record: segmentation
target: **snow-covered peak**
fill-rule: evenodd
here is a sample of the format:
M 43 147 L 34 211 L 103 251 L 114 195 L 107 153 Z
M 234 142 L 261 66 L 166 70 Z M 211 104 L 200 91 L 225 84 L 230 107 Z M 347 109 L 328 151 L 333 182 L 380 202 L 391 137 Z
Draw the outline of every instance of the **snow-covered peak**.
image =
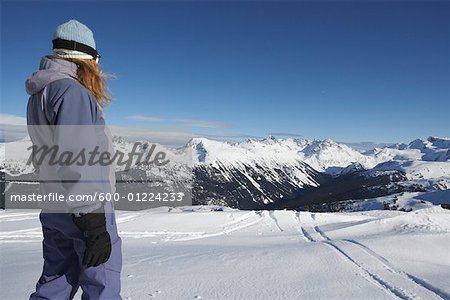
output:
M 358 162 L 353 162 L 342 170 L 340 174 L 347 174 L 363 170 L 366 168 L 362 167 L 364 166 Z
M 428 149 L 450 149 L 450 138 L 443 138 L 430 136 L 425 140 L 421 139 L 417 139 L 413 141 L 408 144 L 408 148 L 413 149 L 417 149 L 421 150 Z
M 433 147 L 441 149 L 450 149 L 450 138 L 446 138 L 436 137 L 431 136 L 427 138 L 427 141 L 430 142 Z
M 342 168 L 347 166 L 353 162 L 357 162 L 365 168 L 370 168 L 383 161 L 392 157 L 376 157 L 362 154 L 358 151 L 344 144 L 336 142 L 330 139 L 321 140 L 295 139 L 291 138 L 283 139 L 276 139 L 271 137 L 263 139 L 248 139 L 240 142 L 236 142 L 213 140 L 205 138 L 195 138 L 190 141 L 189 145 L 193 151 L 194 160 L 194 164 L 207 164 L 215 166 L 223 165 L 236 167 L 246 165 L 254 165 L 269 166 L 274 167 L 278 165 L 297 164 L 301 161 L 308 164 L 318 171 L 326 171 L 330 173 L 336 172 Z
M 304 143 L 291 139 L 284 140 L 270 139 L 249 139 L 240 142 L 222 141 L 205 138 L 194 138 L 188 144 L 193 151 L 194 164 L 210 164 L 216 166 L 222 165 L 229 166 L 238 166 L 259 164 L 268 166 L 269 165 L 291 163 L 298 163 L 300 158 L 297 152 L 302 149 Z
M 421 150 L 432 147 L 432 143 L 427 140 L 417 139 L 415 140 L 414 140 L 408 144 L 408 148 L 412 149 L 416 149 Z
M 450 160 L 450 138 L 443 138 L 430 136 L 425 140 L 421 139 L 417 139 L 409 143 L 406 149 L 415 149 L 419 150 L 422 155 L 421 159 L 427 161 L 446 161 Z

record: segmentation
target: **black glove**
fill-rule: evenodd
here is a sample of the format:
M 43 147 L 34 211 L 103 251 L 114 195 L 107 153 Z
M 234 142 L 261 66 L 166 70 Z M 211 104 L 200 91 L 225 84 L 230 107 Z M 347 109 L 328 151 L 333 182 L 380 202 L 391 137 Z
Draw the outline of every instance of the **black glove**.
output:
M 101 209 L 78 217 L 74 217 L 74 223 L 84 234 L 86 245 L 86 249 L 84 254 L 83 263 L 89 267 L 94 267 L 106 262 L 109 258 L 111 253 L 111 241 L 110 236 L 106 229 L 106 221 L 103 206 Z

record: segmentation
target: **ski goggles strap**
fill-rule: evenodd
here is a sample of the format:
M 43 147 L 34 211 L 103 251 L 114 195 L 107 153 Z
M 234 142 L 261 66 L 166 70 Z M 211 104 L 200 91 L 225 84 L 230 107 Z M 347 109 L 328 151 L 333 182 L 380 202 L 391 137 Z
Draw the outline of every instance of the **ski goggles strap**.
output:
M 82 52 L 90 55 L 96 60 L 100 59 L 100 54 L 98 54 L 97 50 L 87 45 L 71 40 L 57 39 L 52 40 L 53 45 L 53 49 L 61 49 L 74 50 Z

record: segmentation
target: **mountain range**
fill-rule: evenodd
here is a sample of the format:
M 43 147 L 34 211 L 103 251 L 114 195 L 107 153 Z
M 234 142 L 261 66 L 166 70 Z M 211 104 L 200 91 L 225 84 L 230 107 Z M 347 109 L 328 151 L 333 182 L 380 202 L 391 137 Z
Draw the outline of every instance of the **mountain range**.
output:
M 204 138 L 193 138 L 184 147 L 173 149 L 158 145 L 159 149 L 165 152 L 171 163 L 163 169 L 139 165 L 126 170 L 117 166 L 116 171 L 118 191 L 127 192 L 135 182 L 144 179 L 164 184 L 167 191 L 175 186 L 182 187 L 191 194 L 193 204 L 222 205 L 242 209 L 301 209 L 325 211 L 347 208 L 349 201 L 353 203 L 390 195 L 398 195 L 402 193 L 427 193 L 450 189 L 450 138 L 430 137 L 426 139 L 417 139 L 407 144 L 396 144 L 384 145 L 364 143 L 364 145 L 339 143 L 329 139 L 322 140 L 312 139 L 277 139 L 272 136 L 264 139 L 249 139 L 237 142 L 223 141 Z M 0 164 L 3 183 L 10 192 L 19 181 L 36 181 L 32 166 L 26 164 L 27 157 L 22 153 L 30 144 L 29 138 L 18 141 L 0 144 Z M 114 148 L 126 153 L 131 151 L 134 144 L 122 137 L 113 137 Z M 138 151 L 145 152 L 151 142 L 147 141 L 140 141 L 141 145 Z M 388 203 L 386 207 L 392 207 L 392 203 Z M 130 206 L 123 206 L 125 210 Z

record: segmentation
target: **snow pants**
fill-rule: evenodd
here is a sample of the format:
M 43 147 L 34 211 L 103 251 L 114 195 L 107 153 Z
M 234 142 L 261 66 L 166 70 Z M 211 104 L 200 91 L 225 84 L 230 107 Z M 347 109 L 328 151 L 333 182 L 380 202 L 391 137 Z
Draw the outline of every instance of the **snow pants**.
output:
M 40 215 L 44 238 L 43 243 L 43 252 L 44 264 L 42 274 L 36 285 L 36 291 L 30 295 L 30 300 L 42 299 L 53 300 L 61 300 L 72 299 L 81 286 L 82 292 L 82 300 L 118 300 L 122 299 L 120 295 L 120 275 L 122 264 L 121 239 L 118 235 L 114 211 L 110 202 L 105 206 L 106 216 L 106 226 L 111 238 L 112 248 L 111 256 L 107 262 L 96 267 L 86 267 L 82 262 L 85 250 L 85 243 L 83 234 L 73 222 L 71 214 L 63 213 L 51 213 L 43 210 Z

